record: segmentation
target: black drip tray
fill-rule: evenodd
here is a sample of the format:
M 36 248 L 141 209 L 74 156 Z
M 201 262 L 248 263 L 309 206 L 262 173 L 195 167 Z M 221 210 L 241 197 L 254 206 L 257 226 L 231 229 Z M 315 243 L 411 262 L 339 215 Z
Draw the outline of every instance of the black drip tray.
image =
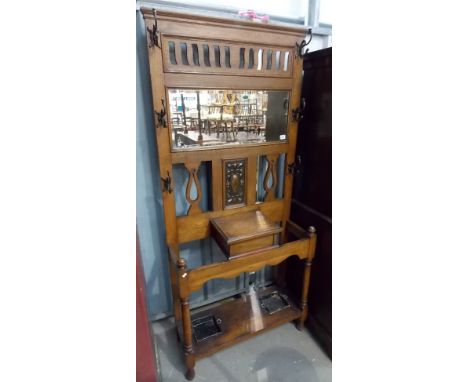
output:
M 275 291 L 259 298 L 261 308 L 265 310 L 268 314 L 273 314 L 282 310 L 290 307 L 287 296 L 279 293 L 278 291 Z
M 195 339 L 198 342 L 202 341 L 217 334 L 222 332 L 220 325 L 221 325 L 221 319 L 216 319 L 216 316 L 211 315 L 192 320 L 192 327 Z

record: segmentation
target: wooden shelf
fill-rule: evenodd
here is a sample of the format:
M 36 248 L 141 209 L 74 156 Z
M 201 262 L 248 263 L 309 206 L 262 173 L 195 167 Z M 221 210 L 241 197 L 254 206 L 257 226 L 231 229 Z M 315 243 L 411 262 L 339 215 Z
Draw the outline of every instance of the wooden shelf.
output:
M 285 290 L 279 290 L 275 285 L 250 294 L 243 294 L 233 300 L 229 299 L 225 302 L 213 304 L 212 306 L 204 307 L 202 311 L 192 314 L 192 320 L 211 315 L 221 319 L 221 324 L 222 332 L 199 342 L 193 341 L 193 345 L 194 355 L 196 359 L 203 358 L 232 345 L 252 337 L 256 335 L 283 324 L 300 318 L 301 312 L 289 297 L 289 307 L 272 314 L 267 313 L 260 307 L 259 298 L 278 289 L 282 294 L 289 295 Z

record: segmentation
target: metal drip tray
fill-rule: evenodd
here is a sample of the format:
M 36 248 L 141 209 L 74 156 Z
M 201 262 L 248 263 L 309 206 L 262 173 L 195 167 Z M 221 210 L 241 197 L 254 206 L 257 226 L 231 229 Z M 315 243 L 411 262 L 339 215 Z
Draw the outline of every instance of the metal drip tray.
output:
M 216 335 L 222 332 L 221 326 L 221 319 L 217 318 L 212 315 L 192 320 L 192 327 L 194 335 L 196 341 L 199 342 Z
M 279 291 L 275 291 L 259 298 L 261 308 L 265 310 L 268 314 L 273 314 L 282 310 L 290 307 L 287 296 L 278 292 Z

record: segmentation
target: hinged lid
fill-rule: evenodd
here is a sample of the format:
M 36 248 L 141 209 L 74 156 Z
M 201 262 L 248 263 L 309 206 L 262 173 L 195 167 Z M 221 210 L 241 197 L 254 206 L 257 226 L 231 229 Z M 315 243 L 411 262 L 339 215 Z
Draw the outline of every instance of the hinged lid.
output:
M 225 239 L 226 243 L 230 245 L 261 237 L 281 232 L 282 228 L 278 224 L 271 221 L 259 210 L 252 211 L 225 216 L 217 218 L 211 220 L 212 225 L 221 235 Z
M 247 252 L 269 246 L 274 245 L 273 235 L 281 232 L 282 228 L 278 223 L 274 223 L 269 219 L 258 209 L 253 211 L 245 212 L 211 219 L 212 234 L 215 239 L 228 257 L 232 257 L 232 255 L 236 255 L 244 251 Z

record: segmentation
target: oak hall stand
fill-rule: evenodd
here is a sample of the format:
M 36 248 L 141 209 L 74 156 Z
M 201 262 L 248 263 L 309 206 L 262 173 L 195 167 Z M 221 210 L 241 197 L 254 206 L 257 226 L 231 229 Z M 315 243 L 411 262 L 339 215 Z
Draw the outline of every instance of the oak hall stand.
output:
M 315 253 L 316 237 L 314 229 L 304 230 L 289 220 L 298 122 L 303 108 L 300 99 L 305 28 L 207 16 L 163 10 L 142 9 L 146 25 L 156 133 L 159 161 L 174 312 L 179 338 L 183 339 L 187 379 L 193 379 L 196 360 L 271 328 L 294 320 L 300 329 L 307 315 L 307 297 L 312 259 Z M 231 279 L 245 272 L 254 272 L 268 265 L 278 265 L 293 255 L 304 261 L 303 290 L 299 303 L 289 297 L 284 281 L 284 271 L 278 266 L 275 285 L 245 294 L 236 299 L 216 305 L 192 316 L 189 304 L 190 293 L 199 290 L 207 281 L 217 278 Z M 213 237 L 226 254 L 225 260 L 189 269 L 186 260 L 179 255 L 179 246 L 184 243 Z M 173 167 L 182 163 L 187 171 L 186 198 L 189 206 L 186 216 L 176 216 L 174 189 L 183 185 L 173 184 Z M 210 211 L 203 211 L 200 205 L 202 189 L 197 172 L 202 162 L 206 163 L 210 177 Z M 285 157 L 283 169 L 278 165 L 281 154 Z M 266 172 L 260 171 L 260 162 L 267 163 Z M 279 179 L 284 179 L 283 187 L 278 187 Z M 280 170 L 285 177 L 277 176 Z

